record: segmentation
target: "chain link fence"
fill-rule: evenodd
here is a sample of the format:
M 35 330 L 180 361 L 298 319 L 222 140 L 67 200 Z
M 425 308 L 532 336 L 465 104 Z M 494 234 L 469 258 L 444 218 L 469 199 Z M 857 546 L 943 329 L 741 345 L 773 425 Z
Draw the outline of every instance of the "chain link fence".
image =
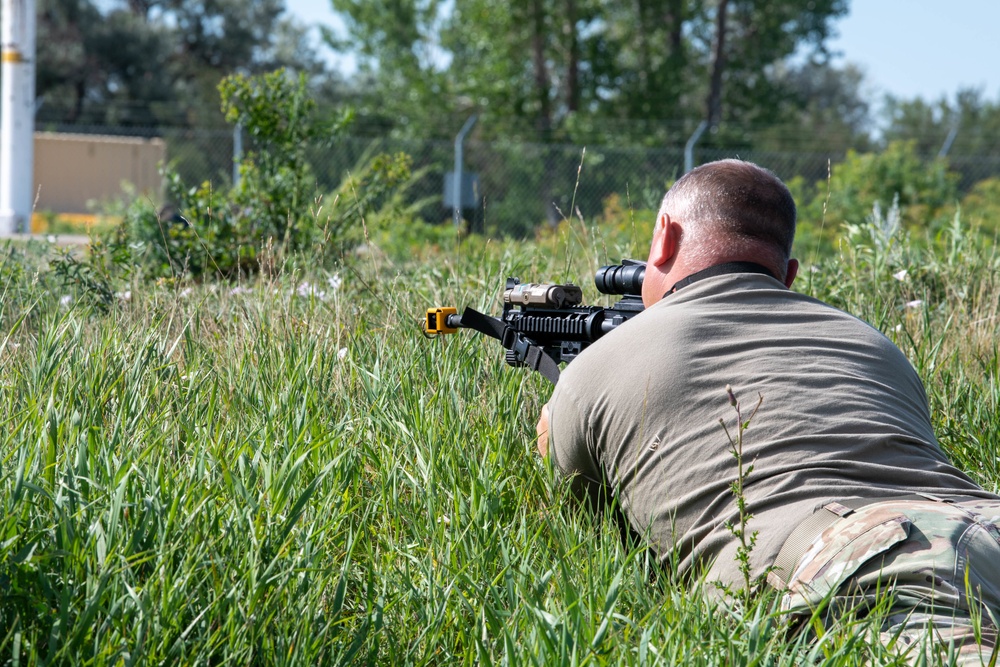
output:
M 476 175 L 474 198 L 478 206 L 462 212 L 474 227 L 491 234 L 529 235 L 540 224 L 579 216 L 589 221 L 602 212 L 609 197 L 617 194 L 622 204 L 634 209 L 656 209 L 668 185 L 684 173 L 684 147 L 661 148 L 559 145 L 467 141 L 464 147 L 464 170 Z M 316 153 L 312 161 L 321 190 L 331 191 L 351 168 L 357 172 L 367 157 L 380 152 L 403 152 L 411 156 L 418 179 L 407 195 L 411 201 L 430 200 L 421 210 L 421 216 L 430 221 L 450 221 L 452 213 L 443 198 L 446 180 L 454 168 L 454 142 L 414 141 L 383 139 L 345 138 L 337 141 L 329 150 Z M 737 157 L 764 165 L 786 181 L 798 176 L 810 184 L 827 179 L 831 166 L 844 160 L 846 151 L 826 153 L 781 152 L 711 149 L 694 151 L 694 165 L 724 158 Z M 980 180 L 1000 174 L 1000 156 L 954 156 L 949 157 L 950 168 L 959 174 L 959 191 L 964 193 Z
M 684 172 L 684 147 L 661 148 L 559 145 L 496 141 L 466 141 L 463 170 L 476 176 L 473 198 L 478 206 L 462 211 L 465 218 L 476 229 L 492 234 L 527 235 L 540 224 L 579 216 L 588 221 L 601 214 L 609 197 L 616 194 L 624 205 L 633 209 L 656 209 L 667 185 Z M 320 194 L 334 191 L 348 173 L 360 171 L 367 160 L 376 154 L 402 152 L 411 156 L 415 180 L 406 193 L 407 202 L 419 202 L 419 216 L 429 221 L 450 222 L 453 210 L 444 201 L 445 178 L 454 168 L 454 143 L 450 141 L 423 141 L 380 138 L 345 137 L 336 139 L 327 147 L 308 151 Z M 166 142 L 168 159 L 187 185 L 210 181 L 222 188 L 233 181 L 234 137 L 233 129 L 159 129 L 154 132 Z M 830 166 L 843 160 L 846 152 L 816 153 L 752 151 L 702 148 L 694 150 L 694 164 L 735 156 L 766 166 L 784 180 L 799 176 L 811 184 L 826 179 Z M 1000 155 L 948 155 L 951 169 L 958 173 L 961 194 L 981 180 L 1000 175 Z M 89 132 L 122 135 L 124 131 L 105 128 L 84 128 Z

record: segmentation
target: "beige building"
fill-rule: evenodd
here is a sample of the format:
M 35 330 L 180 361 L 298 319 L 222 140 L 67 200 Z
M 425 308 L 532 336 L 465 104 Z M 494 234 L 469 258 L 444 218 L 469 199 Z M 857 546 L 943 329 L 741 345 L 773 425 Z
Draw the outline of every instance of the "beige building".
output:
M 167 156 L 163 139 L 36 132 L 34 136 L 34 189 L 36 201 L 33 208 L 38 213 L 60 213 L 77 214 L 93 212 L 89 203 L 115 199 L 121 196 L 123 183 L 130 183 L 137 193 L 148 196 L 158 205 L 162 196 L 162 180 L 158 169 Z

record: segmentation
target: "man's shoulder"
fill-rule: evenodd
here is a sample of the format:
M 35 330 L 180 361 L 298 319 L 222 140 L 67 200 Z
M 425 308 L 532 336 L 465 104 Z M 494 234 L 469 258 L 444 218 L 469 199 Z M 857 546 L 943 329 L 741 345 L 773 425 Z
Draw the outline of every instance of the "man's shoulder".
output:
M 823 301 L 786 288 L 767 276 L 752 276 L 744 280 L 722 277 L 697 283 L 663 299 L 592 344 L 564 370 L 561 380 L 574 387 L 589 384 L 599 377 L 604 381 L 616 377 L 634 378 L 655 368 L 659 371 L 677 369 L 705 350 L 716 356 L 730 343 L 752 338 L 769 341 L 774 347 L 797 343 L 817 337 L 840 340 L 847 346 L 854 344 L 890 348 L 896 347 L 881 332 L 859 318 Z
M 647 310 L 651 312 L 662 309 L 665 318 L 680 321 L 685 321 L 700 314 L 710 314 L 715 317 L 728 317 L 736 321 L 762 315 L 778 320 L 799 321 L 804 315 L 821 319 L 840 320 L 850 325 L 872 329 L 868 323 L 836 306 L 814 297 L 788 288 L 769 276 L 740 274 L 719 277 L 697 283 L 665 298 Z
M 663 313 L 654 306 L 619 326 L 590 345 L 563 370 L 557 387 L 570 390 L 576 402 L 583 404 L 601 400 L 609 391 L 619 391 L 624 384 L 643 382 L 655 367 L 660 371 L 674 363 L 686 363 L 687 353 L 683 346 L 667 346 L 663 343 L 677 336 L 685 321 L 684 317 L 675 318 L 672 312 Z

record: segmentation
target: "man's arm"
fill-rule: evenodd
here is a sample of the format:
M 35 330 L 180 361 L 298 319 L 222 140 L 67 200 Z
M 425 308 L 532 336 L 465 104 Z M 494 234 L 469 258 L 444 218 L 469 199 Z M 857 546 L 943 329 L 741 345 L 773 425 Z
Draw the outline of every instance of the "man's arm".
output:
M 538 451 L 543 458 L 547 457 L 548 453 L 549 414 L 547 402 L 542 408 L 540 418 L 536 426 L 537 442 Z
M 596 515 L 601 516 L 606 503 L 610 501 L 610 489 L 604 482 L 604 476 L 589 444 L 590 428 L 576 402 L 567 395 L 565 387 L 557 388 L 549 402 L 543 406 L 536 428 L 538 450 L 542 457 L 549 457 L 559 474 L 570 477 L 573 495 L 588 506 Z M 617 506 L 613 514 L 624 539 L 632 530 Z M 554 426 L 556 433 L 555 439 L 550 438 Z M 626 541 L 626 545 L 640 543 Z M 554 422 L 549 423 L 554 414 Z
M 541 456 L 549 459 L 560 475 L 572 478 L 571 485 L 576 496 L 581 499 L 588 498 L 591 507 L 599 507 L 598 499 L 602 492 L 604 477 L 591 445 L 591 427 L 586 416 L 592 411 L 581 407 L 569 384 L 561 382 L 543 407 L 536 428 L 538 450 Z

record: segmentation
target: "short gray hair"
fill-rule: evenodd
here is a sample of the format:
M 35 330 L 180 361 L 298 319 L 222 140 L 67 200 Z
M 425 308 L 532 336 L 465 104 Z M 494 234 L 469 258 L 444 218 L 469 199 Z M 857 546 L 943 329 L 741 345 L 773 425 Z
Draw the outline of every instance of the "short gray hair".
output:
M 749 243 L 768 246 L 785 262 L 790 257 L 796 223 L 796 208 L 793 197 L 782 181 L 770 171 L 753 163 L 735 159 L 727 159 L 699 166 L 681 177 L 667 192 L 661 204 L 661 212 L 683 217 L 698 237 L 702 231 L 738 244 Z

